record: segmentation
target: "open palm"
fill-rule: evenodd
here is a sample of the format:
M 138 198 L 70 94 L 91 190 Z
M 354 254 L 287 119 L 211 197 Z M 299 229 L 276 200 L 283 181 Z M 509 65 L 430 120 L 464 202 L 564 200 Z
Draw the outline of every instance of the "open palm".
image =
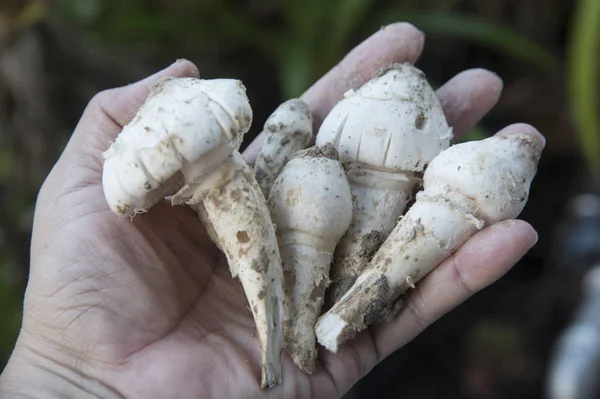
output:
M 506 272 L 536 241 L 535 231 L 525 222 L 511 221 L 487 228 L 463 246 L 460 251 L 429 275 L 412 294 L 404 311 L 392 322 L 366 330 L 335 354 L 320 350 L 317 370 L 311 377 L 299 371 L 284 352 L 283 384 L 269 390 L 260 390 L 259 345 L 252 316 L 240 283 L 231 277 L 224 257 L 211 242 L 195 213 L 185 206 L 173 207 L 165 201 L 131 221 L 117 218 L 105 203 L 101 185 L 102 153 L 144 101 L 150 85 L 161 76 L 197 76 L 197 70 L 190 62 L 181 61 L 145 80 L 129 86 L 100 93 L 89 104 L 69 144 L 41 190 L 36 209 L 32 247 L 31 276 L 26 295 L 24 323 L 17 347 L 21 356 L 40 356 L 77 373 L 80 383 L 104 397 L 148 398 L 170 398 L 339 397 L 380 361 L 450 309 Z M 422 34 L 408 24 L 394 24 L 370 37 L 302 97 L 310 106 L 317 125 L 346 90 L 355 87 L 391 61 L 416 61 L 424 44 Z M 458 75 L 438 91 L 450 123 L 460 135 L 490 109 L 498 99 L 502 83 L 491 73 L 474 69 Z M 515 124 L 505 129 L 523 131 L 544 140 L 532 127 Z M 251 163 L 260 144 L 260 138 L 244 154 Z

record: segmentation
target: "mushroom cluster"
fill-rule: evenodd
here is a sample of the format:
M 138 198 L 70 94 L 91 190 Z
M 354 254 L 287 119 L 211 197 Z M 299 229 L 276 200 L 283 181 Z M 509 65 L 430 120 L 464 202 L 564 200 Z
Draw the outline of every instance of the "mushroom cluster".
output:
M 524 208 L 542 149 L 540 143 L 526 134 L 502 135 L 475 142 L 450 145 L 453 135 L 436 94 L 420 70 L 408 64 L 391 64 L 358 89 L 348 92 L 326 117 L 313 142 L 312 117 L 306 103 L 296 98 L 279 105 L 263 126 L 267 137 L 253 168 L 247 164 L 238 150 L 252 123 L 252 110 L 242 82 L 232 79 L 165 78 L 152 87 L 149 98 L 104 154 L 103 186 L 106 200 L 115 214 L 130 219 L 169 196 L 173 205 L 188 205 L 197 212 L 212 239 L 226 257 L 233 277 L 239 278 L 251 308 L 259 338 L 263 388 L 282 383 L 282 352 L 284 348 L 298 367 L 310 375 L 315 369 L 317 341 L 332 352 L 371 324 L 387 321 L 402 307 L 404 293 L 460 247 L 471 236 L 488 224 L 516 217 Z

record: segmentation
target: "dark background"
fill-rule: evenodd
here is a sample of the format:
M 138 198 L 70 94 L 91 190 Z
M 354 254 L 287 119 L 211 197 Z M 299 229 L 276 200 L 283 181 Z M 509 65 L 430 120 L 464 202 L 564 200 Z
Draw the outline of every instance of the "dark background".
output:
M 596 168 L 600 162 L 599 81 L 595 76 L 600 70 L 600 14 L 595 0 L 329 0 L 282 1 L 268 0 L 64 0 L 50 1 L 2 0 L 0 7 L 0 231 L 0 370 L 11 351 L 20 326 L 21 302 L 27 276 L 32 213 L 38 189 L 63 148 L 89 98 L 99 90 L 136 81 L 184 56 L 199 65 L 203 77 L 235 77 L 243 80 L 254 108 L 255 124 L 246 141 L 256 136 L 268 114 L 283 100 L 297 96 L 341 58 L 351 48 L 382 25 L 396 21 L 409 21 L 427 33 L 425 52 L 417 64 L 437 86 L 465 68 L 482 67 L 493 70 L 504 79 L 505 89 L 498 105 L 465 139 L 481 138 L 512 122 L 533 123 L 547 138 L 547 145 L 523 218 L 533 224 L 540 234 L 540 241 L 518 265 L 501 280 L 437 322 L 420 337 L 382 363 L 350 393 L 347 397 L 460 398 L 542 398 L 551 353 L 556 337 L 569 322 L 580 299 L 580 278 L 595 258 L 583 260 L 564 256 L 563 216 L 568 199 L 580 192 L 596 192 Z

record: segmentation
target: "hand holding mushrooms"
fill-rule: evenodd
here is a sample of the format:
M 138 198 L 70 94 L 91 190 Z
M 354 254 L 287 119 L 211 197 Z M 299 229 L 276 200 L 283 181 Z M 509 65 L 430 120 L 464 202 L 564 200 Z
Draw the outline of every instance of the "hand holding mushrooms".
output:
M 517 133 L 449 146 L 453 136 L 439 101 L 423 73 L 409 63 L 389 65 L 361 87 L 347 93 L 326 117 L 317 135 L 315 146 L 307 149 L 311 120 L 306 103 L 292 99 L 279 107 L 266 124 L 269 135 L 258 158 L 262 187 L 238 151 L 242 136 L 249 130 L 252 111 L 241 82 L 232 80 L 167 79 L 159 81 L 130 125 L 126 126 L 105 155 L 103 184 L 107 201 L 117 215 L 128 217 L 147 210 L 136 207 L 135 203 L 152 205 L 146 196 L 156 199 L 155 189 L 173 197 L 173 204 L 201 205 L 234 277 L 239 276 L 249 301 L 261 345 L 262 387 L 270 387 L 281 382 L 281 352 L 283 345 L 299 368 L 311 375 L 315 368 L 316 357 L 315 336 L 326 349 L 336 352 L 339 346 L 373 323 L 385 322 L 402 309 L 404 294 L 485 225 L 516 218 L 525 206 L 543 145 L 527 134 Z M 182 172 L 185 184 L 178 192 L 165 193 L 160 185 Z M 333 262 L 331 308 L 318 320 L 330 281 L 329 268 Z M 416 193 L 416 202 L 403 214 L 417 183 L 422 180 L 423 190 Z M 300 145 L 282 157 L 292 140 Z
M 41 189 L 36 206 L 30 277 L 25 299 L 23 326 L 14 353 L 0 377 L 0 397 L 254 398 L 341 397 L 365 373 L 444 314 L 503 275 L 535 244 L 538 236 L 529 224 L 515 219 L 525 207 L 545 140 L 532 126 L 515 123 L 486 140 L 457 143 L 457 139 L 496 105 L 502 84 L 495 74 L 479 69 L 462 72 L 435 91 L 415 63 L 423 46 L 422 33 L 402 22 L 384 28 L 365 41 L 299 98 L 287 99 L 266 119 L 257 122 L 245 83 L 234 77 L 200 78 L 195 65 L 183 60 L 138 83 L 100 93 L 90 102 L 64 152 Z M 262 134 L 242 152 L 245 135 L 251 130 Z

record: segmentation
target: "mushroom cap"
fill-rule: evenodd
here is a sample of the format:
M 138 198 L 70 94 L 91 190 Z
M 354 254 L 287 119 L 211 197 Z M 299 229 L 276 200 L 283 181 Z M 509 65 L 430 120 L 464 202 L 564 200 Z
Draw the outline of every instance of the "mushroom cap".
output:
M 408 63 L 400 64 L 395 63 L 384 69 L 368 82 L 356 90 L 348 92 L 326 117 L 317 135 L 316 143 L 320 146 L 327 142 L 332 143 L 339 153 L 340 159 L 343 163 L 360 162 L 376 168 L 398 171 L 423 171 L 428 163 L 442 150 L 448 147 L 452 138 L 452 128 L 448 125 L 440 103 L 433 89 L 428 83 L 423 72 Z
M 422 196 L 446 198 L 456 205 L 469 210 L 473 215 L 489 224 L 517 217 L 523 209 L 528 198 L 531 183 L 536 173 L 543 145 L 530 135 L 521 132 L 491 137 L 483 140 L 467 142 L 455 145 L 440 153 L 431 163 L 424 174 L 423 181 L 424 191 L 417 194 L 417 200 Z
M 146 209 L 154 204 L 147 201 L 150 196 L 153 203 L 160 199 L 155 194 L 167 180 L 192 164 L 197 174 L 215 167 L 213 153 L 220 152 L 225 157 L 241 144 L 244 134 L 249 130 L 252 120 L 252 112 L 243 84 L 238 80 L 228 79 L 203 80 L 192 78 L 163 78 L 152 87 L 146 101 L 129 124 L 125 126 L 115 141 L 104 154 L 103 186 L 106 200 L 113 211 L 122 216 L 131 216 Z M 213 162 L 204 168 L 198 162 L 209 157 Z M 228 146 L 230 150 L 222 152 L 223 146 Z M 174 193 L 179 187 L 172 187 Z
M 350 188 L 343 168 L 338 160 L 322 154 L 319 149 L 313 147 L 306 150 L 300 151 L 288 162 L 272 186 L 269 198 L 269 204 L 273 220 L 277 228 L 277 232 L 281 245 L 286 245 L 286 239 L 282 237 L 289 231 L 294 231 L 291 237 L 302 240 L 303 243 L 332 253 L 335 246 L 350 224 L 352 216 L 352 202 Z

